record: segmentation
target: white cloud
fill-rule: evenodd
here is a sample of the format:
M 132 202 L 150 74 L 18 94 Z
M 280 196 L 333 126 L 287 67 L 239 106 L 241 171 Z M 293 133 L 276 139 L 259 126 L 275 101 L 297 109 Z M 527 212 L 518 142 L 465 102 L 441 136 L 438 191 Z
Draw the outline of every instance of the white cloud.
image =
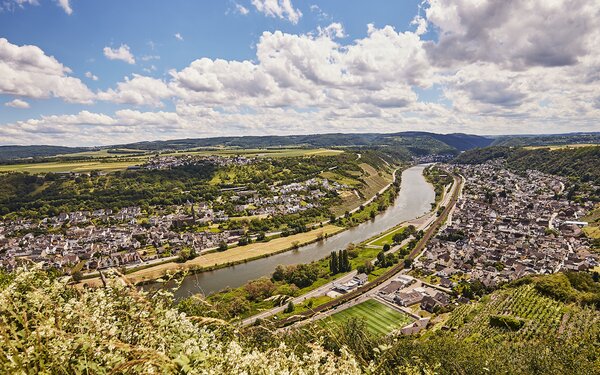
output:
M 161 100 L 172 96 L 172 90 L 162 81 L 158 79 L 133 74 L 131 79 L 126 77 L 124 82 L 118 83 L 116 90 L 111 89 L 98 93 L 99 100 L 111 101 L 117 103 L 139 105 L 146 105 L 159 107 L 163 105 Z
M 175 33 L 174 36 L 177 40 L 181 41 L 185 40 L 184 39 L 180 33 Z
M 19 99 L 15 99 L 13 100 L 5 103 L 5 106 L 22 109 L 25 109 L 30 108 L 30 104 L 27 102 L 23 100 Z
M 98 77 L 90 72 L 89 71 L 85 73 L 85 77 L 90 79 L 94 81 L 97 81 L 98 79 Z
M 110 60 L 120 60 L 125 62 L 129 64 L 135 64 L 135 59 L 133 55 L 130 50 L 130 46 L 123 44 L 118 48 L 104 47 L 103 52 L 106 58 Z
M 386 132 L 412 130 L 493 134 L 506 133 L 540 133 L 578 131 L 597 131 L 600 118 L 600 54 L 595 47 L 600 45 L 600 17 L 592 17 L 600 11 L 600 3 L 580 0 L 554 0 L 550 2 L 515 0 L 501 6 L 490 0 L 430 0 L 422 16 L 414 17 L 411 31 L 399 32 L 390 26 L 378 27 L 368 24 L 366 37 L 342 43 L 338 38 L 345 36 L 342 24 L 334 23 L 320 28 L 314 33 L 296 35 L 279 31 L 262 33 L 256 45 L 256 57 L 247 61 L 199 58 L 184 68 L 170 71 L 167 77 L 160 79 L 134 74 L 111 88 L 96 94 L 97 99 L 138 106 L 161 107 L 168 103 L 175 106 L 175 111 L 146 112 L 130 109 L 118 111 L 111 116 L 83 111 L 75 115 L 50 116 L 0 126 L 0 137 L 26 143 L 80 141 L 87 144 L 110 143 L 142 140 L 221 135 L 299 134 L 333 132 Z M 39 50 L 38 61 L 27 54 L 12 69 L 19 74 L 29 63 L 48 75 L 69 78 L 70 70 Z M 0 89 L 0 93 L 13 94 L 6 89 L 6 79 L 1 70 L 6 61 L 19 59 L 3 57 L 0 42 Z M 39 80 L 30 79 L 31 84 L 13 84 L 13 90 L 34 90 Z M 51 90 L 63 86 L 54 82 L 45 86 L 44 97 L 55 96 Z M 273 11 L 269 16 L 288 19 L 289 13 Z M 263 13 L 268 14 L 267 7 L 284 3 L 264 1 Z M 422 37 L 428 32 L 440 36 L 434 41 Z
M 252 3 L 258 11 L 270 17 L 274 17 L 282 19 L 286 19 L 293 24 L 297 24 L 299 20 L 302 16 L 302 12 L 298 9 L 295 9 L 290 0 L 252 0 Z
M 64 10 L 66 14 L 71 15 L 73 11 L 70 5 L 70 0 L 57 0 L 58 5 Z
M 246 15 L 249 14 L 249 10 L 245 7 L 239 4 L 240 3 L 235 3 L 235 11 L 240 14 L 242 15 Z
M 18 46 L 10 43 L 7 39 L 0 38 L 0 93 L 5 94 L 23 96 L 34 98 L 45 98 L 54 97 L 63 99 L 68 102 L 89 103 L 93 100 L 93 93 L 78 79 L 68 75 L 71 71 L 52 56 L 48 56 L 39 47 L 31 45 Z
M 40 2 L 37 0 L 0 0 L 0 11 L 14 11 L 16 8 L 23 9 L 25 8 L 25 5 L 38 6 Z M 58 6 L 64 10 L 66 14 L 71 15 L 73 11 L 70 5 L 70 0 L 54 0 Z
M 141 60 L 144 61 L 159 60 L 160 58 L 160 56 L 156 55 L 146 55 L 141 57 Z
M 334 38 L 343 38 L 347 36 L 345 33 L 343 26 L 341 23 L 334 22 L 324 28 L 323 28 L 319 26 L 318 29 L 319 34 L 323 36 L 326 36 L 333 39 Z

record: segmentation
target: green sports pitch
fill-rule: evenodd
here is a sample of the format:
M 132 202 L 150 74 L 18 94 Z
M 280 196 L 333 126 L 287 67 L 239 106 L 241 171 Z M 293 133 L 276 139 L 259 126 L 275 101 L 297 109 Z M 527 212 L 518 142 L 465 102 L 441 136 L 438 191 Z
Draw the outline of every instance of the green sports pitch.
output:
M 335 314 L 323 321 L 323 323 L 342 323 L 350 319 L 355 318 L 364 322 L 368 331 L 376 335 L 385 335 L 396 329 L 400 329 L 413 321 L 411 317 L 379 302 L 371 299 L 366 301 Z

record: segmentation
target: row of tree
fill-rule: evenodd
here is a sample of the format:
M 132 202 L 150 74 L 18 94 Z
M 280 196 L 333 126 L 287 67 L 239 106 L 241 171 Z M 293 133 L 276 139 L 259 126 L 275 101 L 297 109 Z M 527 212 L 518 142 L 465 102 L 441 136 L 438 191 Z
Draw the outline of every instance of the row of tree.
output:
M 349 272 L 352 268 L 349 260 L 348 251 L 346 250 L 341 250 L 337 252 L 335 251 L 331 252 L 329 264 L 329 267 L 331 274 L 336 275 L 334 274 L 345 272 Z

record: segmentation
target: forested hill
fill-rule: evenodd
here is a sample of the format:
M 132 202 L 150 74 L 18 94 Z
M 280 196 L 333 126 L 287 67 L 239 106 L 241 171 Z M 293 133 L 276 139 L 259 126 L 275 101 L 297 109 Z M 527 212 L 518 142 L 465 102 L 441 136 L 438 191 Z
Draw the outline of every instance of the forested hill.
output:
M 40 145 L 33 145 L 31 146 L 0 146 L 0 160 L 47 157 L 81 152 L 89 150 L 86 148 Z
M 495 159 L 504 159 L 507 167 L 517 170 L 535 169 L 545 173 L 577 178 L 584 182 L 592 181 L 600 185 L 600 146 L 591 146 L 572 148 L 560 148 L 556 149 L 546 148 L 515 148 L 494 146 L 486 148 L 466 151 L 457 157 L 454 162 L 460 164 L 478 164 Z
M 544 146 L 559 145 L 582 144 L 600 144 L 600 132 L 594 132 L 590 133 L 573 133 L 549 135 L 513 136 L 505 136 L 499 137 L 491 144 L 494 146 L 510 146 L 514 147 L 531 146 Z

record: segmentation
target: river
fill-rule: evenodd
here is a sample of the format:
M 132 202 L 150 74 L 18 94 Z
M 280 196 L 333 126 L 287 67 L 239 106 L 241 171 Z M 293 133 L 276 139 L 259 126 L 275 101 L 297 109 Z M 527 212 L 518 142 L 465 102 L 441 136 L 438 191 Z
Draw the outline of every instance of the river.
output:
M 415 219 L 430 211 L 435 198 L 433 187 L 425 180 L 422 174 L 425 165 L 416 165 L 402 172 L 401 188 L 393 205 L 373 219 L 328 238 L 322 241 L 307 245 L 297 249 L 241 264 L 212 271 L 189 275 L 183 281 L 180 287 L 174 294 L 177 299 L 198 293 L 209 294 L 219 291 L 227 287 L 238 287 L 250 281 L 272 273 L 278 265 L 284 265 L 306 263 L 324 258 L 333 251 L 343 249 L 350 243 L 359 243 L 404 221 Z M 158 284 L 150 284 L 150 289 Z

